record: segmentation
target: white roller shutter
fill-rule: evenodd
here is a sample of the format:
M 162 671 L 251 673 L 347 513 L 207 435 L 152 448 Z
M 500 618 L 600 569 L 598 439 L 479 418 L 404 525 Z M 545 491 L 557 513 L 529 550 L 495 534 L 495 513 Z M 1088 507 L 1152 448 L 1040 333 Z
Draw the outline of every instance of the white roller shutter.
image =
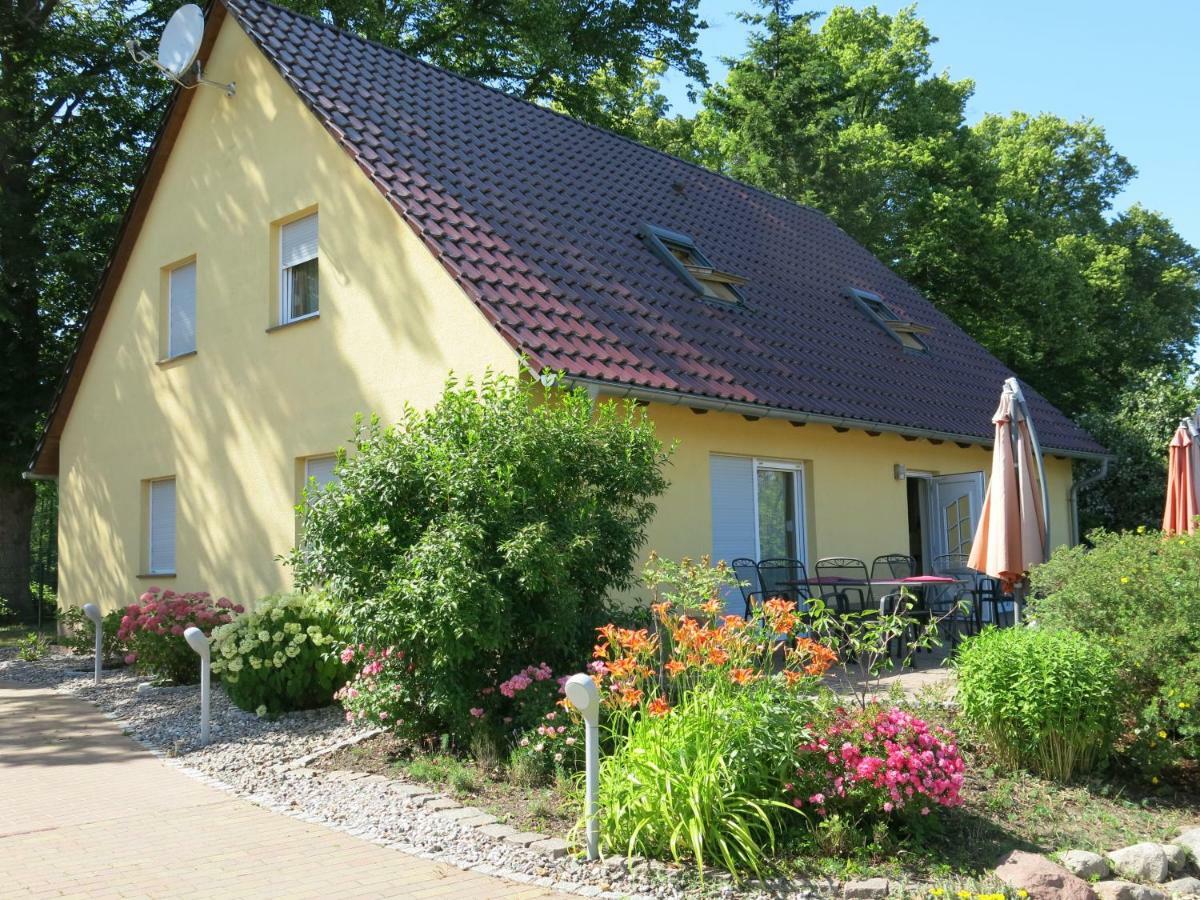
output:
M 306 459 L 305 480 L 306 487 L 310 479 L 315 479 L 318 488 L 323 489 L 330 483 L 337 480 L 334 470 L 337 460 L 335 456 L 326 456 Z
M 711 506 L 712 510 L 712 549 L 713 563 L 722 560 L 728 563 L 739 557 L 757 558 L 756 520 L 754 486 L 754 461 L 750 458 L 715 455 L 710 456 Z M 744 610 L 744 602 L 738 589 L 734 588 L 726 592 L 726 607 L 729 614 L 741 614 Z
M 284 269 L 317 257 L 318 253 L 318 215 L 314 214 L 305 218 L 284 225 L 280 230 L 281 239 L 280 266 Z
M 173 357 L 192 352 L 196 349 L 196 266 L 193 262 L 170 271 L 169 299 L 168 356 Z
M 175 573 L 176 521 L 176 484 L 174 478 L 150 482 L 149 488 L 149 537 L 148 572 L 154 574 Z

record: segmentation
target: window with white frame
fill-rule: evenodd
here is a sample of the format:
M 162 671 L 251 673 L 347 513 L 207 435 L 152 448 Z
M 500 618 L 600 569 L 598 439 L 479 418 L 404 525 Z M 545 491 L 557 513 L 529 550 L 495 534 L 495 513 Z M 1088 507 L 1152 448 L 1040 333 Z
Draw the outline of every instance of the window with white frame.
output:
M 174 478 L 149 481 L 148 488 L 147 531 L 148 537 L 147 574 L 174 574 L 176 562 L 176 483 Z
M 168 279 L 167 356 L 171 358 L 187 354 L 196 351 L 196 265 L 193 261 L 170 270 Z
M 805 526 L 805 488 L 803 463 L 713 454 L 710 459 L 713 558 L 728 562 L 741 557 L 756 559 L 783 558 L 807 560 L 807 546 Z M 728 612 L 739 615 L 744 609 L 740 593 L 735 589 L 726 595 Z
M 281 302 L 280 321 L 284 324 L 316 315 L 319 309 L 318 262 L 318 214 L 313 214 L 283 225 L 280 229 L 280 298 Z

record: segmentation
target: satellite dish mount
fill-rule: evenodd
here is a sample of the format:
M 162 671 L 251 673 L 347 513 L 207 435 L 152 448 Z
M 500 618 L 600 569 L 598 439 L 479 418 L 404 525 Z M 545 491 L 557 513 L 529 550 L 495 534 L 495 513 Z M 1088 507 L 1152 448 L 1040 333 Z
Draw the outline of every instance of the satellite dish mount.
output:
M 194 4 L 186 4 L 175 11 L 165 27 L 161 36 L 156 56 L 142 49 L 134 38 L 127 41 L 126 46 L 135 62 L 141 65 L 149 65 L 157 69 L 181 88 L 190 90 L 202 84 L 223 89 L 228 96 L 234 96 L 236 89 L 236 82 L 222 83 L 204 78 L 202 64 L 198 57 L 204 31 L 204 16 L 200 7 Z

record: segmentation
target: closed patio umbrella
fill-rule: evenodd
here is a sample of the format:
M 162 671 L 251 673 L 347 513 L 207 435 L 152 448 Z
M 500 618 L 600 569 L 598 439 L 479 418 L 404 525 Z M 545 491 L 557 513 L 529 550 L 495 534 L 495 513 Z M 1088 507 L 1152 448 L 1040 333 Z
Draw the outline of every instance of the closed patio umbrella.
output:
M 1021 582 L 1030 568 L 1045 561 L 1048 556 L 1049 540 L 1048 510 L 1042 454 L 1023 394 L 1016 379 L 1010 378 L 1005 383 L 998 408 L 993 418 L 995 433 L 991 476 L 968 562 L 969 567 L 1000 580 L 1006 591 Z
M 1200 514 L 1200 500 L 1197 496 L 1197 490 L 1200 486 L 1200 424 L 1195 416 L 1181 422 L 1169 445 L 1168 481 L 1162 528 L 1165 533 L 1194 533 L 1196 529 L 1196 516 Z

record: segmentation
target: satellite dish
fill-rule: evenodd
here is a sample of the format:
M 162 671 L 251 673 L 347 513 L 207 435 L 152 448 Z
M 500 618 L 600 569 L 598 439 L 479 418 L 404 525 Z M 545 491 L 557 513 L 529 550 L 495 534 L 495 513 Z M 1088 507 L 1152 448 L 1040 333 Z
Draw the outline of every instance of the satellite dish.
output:
M 183 76 L 191 67 L 198 55 L 204 31 L 204 15 L 200 7 L 194 4 L 186 4 L 175 11 L 168 22 L 161 36 L 158 49 L 157 60 L 159 67 L 177 78 Z

